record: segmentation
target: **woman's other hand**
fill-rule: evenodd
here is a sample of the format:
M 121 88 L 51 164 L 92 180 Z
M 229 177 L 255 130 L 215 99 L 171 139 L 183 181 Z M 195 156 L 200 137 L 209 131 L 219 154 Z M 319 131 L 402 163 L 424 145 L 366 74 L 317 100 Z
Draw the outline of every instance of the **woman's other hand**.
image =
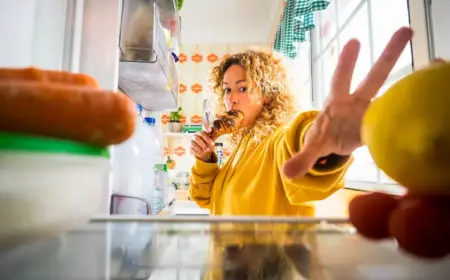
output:
M 382 53 L 365 78 L 351 95 L 350 91 L 352 78 L 360 48 L 360 43 L 356 40 L 351 40 L 345 45 L 339 58 L 338 64 L 333 76 L 330 95 L 327 99 L 322 110 L 317 117 L 314 123 L 307 132 L 302 150 L 292 157 L 284 166 L 284 172 L 287 177 L 296 177 L 305 175 L 314 165 L 318 159 L 329 154 L 350 155 L 354 150 L 362 145 L 360 131 L 363 117 L 372 100 L 380 90 L 400 56 L 412 37 L 413 32 L 410 28 L 404 27 L 396 31 Z
M 214 150 L 215 146 L 215 142 L 209 137 L 208 133 L 210 132 L 210 128 L 206 128 L 205 130 L 200 132 L 196 133 L 191 141 L 191 152 L 199 159 L 204 162 L 210 162 L 212 157 L 212 154 Z

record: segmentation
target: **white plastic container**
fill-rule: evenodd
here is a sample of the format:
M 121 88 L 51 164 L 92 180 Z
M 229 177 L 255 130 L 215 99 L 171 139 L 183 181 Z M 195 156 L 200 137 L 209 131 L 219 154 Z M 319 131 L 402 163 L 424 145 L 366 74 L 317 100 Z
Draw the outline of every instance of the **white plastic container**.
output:
M 32 241 L 37 238 L 56 233 L 69 227 L 88 220 L 98 211 L 104 201 L 108 186 L 109 164 L 109 155 L 107 149 L 93 147 L 69 141 L 6 133 L 0 133 L 0 251 L 27 241 Z

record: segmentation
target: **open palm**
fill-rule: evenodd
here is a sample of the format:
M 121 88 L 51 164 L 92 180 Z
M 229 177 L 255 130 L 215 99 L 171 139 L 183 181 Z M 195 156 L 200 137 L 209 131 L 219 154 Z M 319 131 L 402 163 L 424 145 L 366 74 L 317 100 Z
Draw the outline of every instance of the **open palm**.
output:
M 310 170 L 319 158 L 330 154 L 349 155 L 357 148 L 362 145 L 360 131 L 363 117 L 371 101 L 376 95 L 384 83 L 412 36 L 412 29 L 404 27 L 395 32 L 380 57 L 371 69 L 366 77 L 353 93 L 350 92 L 352 78 L 360 48 L 360 43 L 356 40 L 350 40 L 343 49 L 333 76 L 330 95 L 325 102 L 323 109 L 317 117 L 314 123 L 309 129 L 304 140 L 304 148 L 285 163 L 284 170 L 286 176 L 291 177 L 303 176 Z

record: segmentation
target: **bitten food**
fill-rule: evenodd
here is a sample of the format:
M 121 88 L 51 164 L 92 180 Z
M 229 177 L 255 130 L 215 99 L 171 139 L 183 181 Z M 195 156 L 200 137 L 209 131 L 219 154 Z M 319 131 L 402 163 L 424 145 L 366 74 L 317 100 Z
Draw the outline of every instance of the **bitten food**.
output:
M 85 74 L 79 73 L 74 73 L 63 71 L 48 70 L 44 70 L 32 67 L 27 68 L 0 68 L 0 82 L 9 81 L 29 81 L 44 82 L 55 83 L 68 84 L 98 88 L 98 84 L 96 80 L 89 76 Z
M 216 139 L 223 135 L 230 134 L 234 132 L 241 127 L 240 126 L 240 125 L 244 117 L 244 116 L 242 112 L 233 110 L 234 111 L 229 111 L 223 114 L 219 115 L 217 119 L 213 121 L 210 136 L 212 139 Z
M 134 132 L 136 117 L 135 104 L 125 94 L 97 89 L 97 83 L 91 77 L 81 74 L 74 74 L 67 72 L 48 71 L 28 68 L 29 69 L 13 69 L 9 71 L 3 68 L 0 72 L 0 131 L 26 134 L 70 140 L 101 147 L 117 144 L 127 140 Z

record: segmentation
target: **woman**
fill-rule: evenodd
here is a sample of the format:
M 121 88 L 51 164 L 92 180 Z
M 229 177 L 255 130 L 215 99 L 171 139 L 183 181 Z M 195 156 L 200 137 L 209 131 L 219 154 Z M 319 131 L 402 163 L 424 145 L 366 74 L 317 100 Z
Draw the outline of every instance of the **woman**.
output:
M 367 76 L 353 94 L 349 94 L 352 76 L 361 44 L 356 40 L 349 41 L 342 51 L 332 81 L 331 92 L 322 112 L 312 111 L 306 112 L 293 117 L 294 109 L 292 98 L 286 84 L 284 69 L 279 61 L 269 54 L 257 51 L 248 51 L 236 54 L 226 59 L 213 69 L 212 78 L 214 89 L 222 98 L 224 110 L 240 110 L 244 115 L 241 128 L 231 136 L 231 142 L 234 146 L 234 150 L 225 164 L 219 168 L 213 149 L 214 143 L 205 130 L 196 134 L 192 141 L 191 149 L 196 158 L 191 175 L 190 197 L 200 206 L 209 209 L 212 215 L 314 216 L 314 209 L 310 202 L 326 198 L 343 187 L 343 178 L 352 160 L 351 153 L 362 144 L 360 138 L 360 127 L 363 115 L 371 100 L 381 87 L 412 36 L 412 31 L 408 28 L 401 28 L 393 36 L 384 51 Z

